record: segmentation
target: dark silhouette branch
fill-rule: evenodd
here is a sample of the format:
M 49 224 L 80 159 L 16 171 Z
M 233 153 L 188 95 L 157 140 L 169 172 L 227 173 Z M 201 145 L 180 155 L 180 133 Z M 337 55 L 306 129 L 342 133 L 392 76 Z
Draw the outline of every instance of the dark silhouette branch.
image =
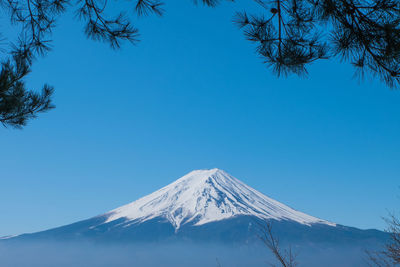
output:
M 262 16 L 249 16 L 245 13 L 239 13 L 234 21 L 242 28 L 247 39 L 257 44 L 256 51 L 273 70 L 279 75 L 287 75 L 293 73 L 300 75 L 307 74 L 307 65 L 320 59 L 328 59 L 337 56 L 343 60 L 350 62 L 360 74 L 368 72 L 373 76 L 378 75 L 390 88 L 397 88 L 400 84 L 400 1 L 390 0 L 278 0 L 269 2 L 261 0 L 255 0 L 267 14 L 271 12 L 273 16 L 267 19 Z
M 388 218 L 384 218 L 388 226 L 386 230 L 390 235 L 390 240 L 382 251 L 374 252 L 366 251 L 369 261 L 369 266 L 384 267 L 400 266 L 400 219 L 393 214 L 390 214 Z
M 259 224 L 261 233 L 261 235 L 259 236 L 262 241 L 271 252 L 277 260 L 282 267 L 293 267 L 297 266 L 296 257 L 291 248 L 290 246 L 288 249 L 282 249 L 280 246 L 279 239 L 273 234 L 271 222 L 267 222 L 264 224 Z

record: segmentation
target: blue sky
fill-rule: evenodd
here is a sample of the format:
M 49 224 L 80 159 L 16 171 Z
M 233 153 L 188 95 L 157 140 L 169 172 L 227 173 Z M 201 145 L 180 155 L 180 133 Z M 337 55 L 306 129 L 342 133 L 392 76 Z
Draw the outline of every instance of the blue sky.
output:
M 0 236 L 37 231 L 70 223 L 96 215 L 132 201 L 165 185 L 194 169 L 218 167 L 273 198 L 308 214 L 342 224 L 363 228 L 384 228 L 382 217 L 399 206 L 400 184 L 400 91 L 391 90 L 375 80 L 359 81 L 353 78 L 353 70 L 348 64 L 329 61 L 317 63 L 309 67 L 309 78 L 276 78 L 254 53 L 254 48 L 231 22 L 234 11 L 244 9 L 236 4 L 224 4 L 214 9 L 197 6 L 188 1 L 179 6 L 172 2 L 165 5 L 166 13 L 162 18 L 150 17 L 138 19 L 142 42 L 135 46 L 125 44 L 121 50 L 113 51 L 106 44 L 85 40 L 80 23 L 67 16 L 61 20 L 54 34 L 53 51 L 36 63 L 27 81 L 32 88 L 39 88 L 44 81 L 56 87 L 55 99 L 56 109 L 32 121 L 22 130 L 0 129 L 1 150 L 0 157 Z

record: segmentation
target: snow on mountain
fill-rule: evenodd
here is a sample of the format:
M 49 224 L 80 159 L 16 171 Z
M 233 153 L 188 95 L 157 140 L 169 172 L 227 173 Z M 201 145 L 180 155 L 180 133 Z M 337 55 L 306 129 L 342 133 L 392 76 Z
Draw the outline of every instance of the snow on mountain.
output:
M 316 218 L 295 210 L 270 198 L 254 189 L 248 186 L 224 171 L 219 169 L 211 169 L 209 170 L 196 170 L 191 172 L 172 183 L 142 198 L 104 214 L 107 218 L 106 223 L 122 218 L 127 222 L 137 223 L 147 221 L 159 217 L 167 219 L 176 229 L 187 223 L 195 225 L 201 225 L 230 218 L 241 215 L 254 216 L 263 219 L 270 219 L 294 221 L 306 225 L 311 225 L 316 223 L 334 226 L 336 224 Z

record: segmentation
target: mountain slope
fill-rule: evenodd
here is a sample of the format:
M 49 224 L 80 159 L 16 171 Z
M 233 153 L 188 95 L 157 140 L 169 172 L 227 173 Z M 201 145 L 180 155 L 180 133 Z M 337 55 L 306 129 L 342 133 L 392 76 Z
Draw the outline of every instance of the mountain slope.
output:
M 179 229 L 182 224 L 191 223 L 195 225 L 199 225 L 231 218 L 242 215 L 248 216 L 252 216 L 263 219 L 288 220 L 308 225 L 315 223 L 320 223 L 334 226 L 335 224 L 313 217 L 295 210 L 266 196 L 223 171 L 218 169 L 213 169 L 209 170 L 199 170 L 193 171 L 163 188 L 138 200 L 104 214 L 107 218 L 106 223 L 123 218 L 129 221 L 142 222 L 150 220 L 158 217 L 165 218 L 173 225 L 175 229 Z

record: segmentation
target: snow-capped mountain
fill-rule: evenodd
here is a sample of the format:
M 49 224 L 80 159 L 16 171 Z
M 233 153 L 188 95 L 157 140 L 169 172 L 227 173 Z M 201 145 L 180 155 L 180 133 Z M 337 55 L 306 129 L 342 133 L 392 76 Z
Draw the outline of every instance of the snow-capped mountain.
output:
M 314 217 L 293 209 L 277 201 L 270 198 L 219 169 L 193 171 L 157 191 L 128 204 L 103 214 L 68 225 L 31 234 L 25 234 L 7 239 L 1 242 L 9 242 L 24 240 L 79 240 L 84 239 L 99 242 L 157 242 L 188 241 L 196 243 L 201 242 L 214 242 L 226 244 L 245 244 L 259 242 L 258 236 L 260 228 L 267 221 L 272 222 L 274 230 L 282 240 L 292 244 L 301 242 L 309 244 L 329 243 L 336 244 L 351 244 L 355 246 L 369 244 L 376 244 L 388 237 L 378 230 L 364 230 L 343 226 Z
M 124 219 L 126 223 L 130 221 L 137 223 L 147 221 L 156 218 L 165 218 L 173 225 L 175 229 L 179 229 L 181 225 L 189 223 L 196 226 L 231 218 L 242 215 L 247 216 L 253 216 L 262 219 L 286 220 L 308 225 L 318 223 L 333 226 L 336 224 L 316 218 L 295 210 L 270 198 L 254 189 L 248 186 L 224 171 L 219 169 L 211 169 L 209 170 L 196 170 L 189 173 L 172 183 L 155 192 L 126 205 L 104 214 L 107 219 L 104 223 L 108 223 L 120 219 Z
M 11 266 L 62 266 L 58 264 L 43 265 L 48 259 L 47 254 L 67 252 L 68 263 L 71 257 L 69 253 L 71 246 L 80 252 L 90 248 L 95 250 L 94 254 L 89 254 L 88 259 L 83 260 L 77 255 L 78 264 L 68 264 L 63 266 L 214 266 L 215 262 L 201 263 L 205 260 L 219 258 L 226 251 L 225 266 L 264 266 L 265 245 L 259 240 L 266 222 L 272 225 L 274 234 L 279 238 L 280 245 L 301 248 L 302 262 L 307 266 L 351 267 L 356 266 L 364 266 L 365 249 L 376 252 L 388 240 L 389 234 L 376 230 L 362 230 L 333 223 L 305 214 L 268 197 L 219 169 L 193 171 L 155 192 L 109 212 L 78 222 L 45 231 L 0 239 L 0 247 L 13 247 L 23 255 L 12 260 L 13 263 L 28 254 L 34 255 L 33 259 L 27 259 L 27 265 L 14 264 Z M 111 263 L 98 265 L 93 264 L 98 255 L 109 254 Z M 37 248 L 47 244 L 41 257 L 36 257 Z M 160 259 L 166 255 L 173 260 L 169 264 Z M 23 248 L 32 248 L 35 253 L 23 253 Z M 115 258 L 128 257 L 117 265 Z M 181 262 L 183 256 L 188 256 L 189 262 Z M 31 265 L 32 261 L 38 261 L 39 265 Z M 0 266 L 4 265 L 0 254 Z

